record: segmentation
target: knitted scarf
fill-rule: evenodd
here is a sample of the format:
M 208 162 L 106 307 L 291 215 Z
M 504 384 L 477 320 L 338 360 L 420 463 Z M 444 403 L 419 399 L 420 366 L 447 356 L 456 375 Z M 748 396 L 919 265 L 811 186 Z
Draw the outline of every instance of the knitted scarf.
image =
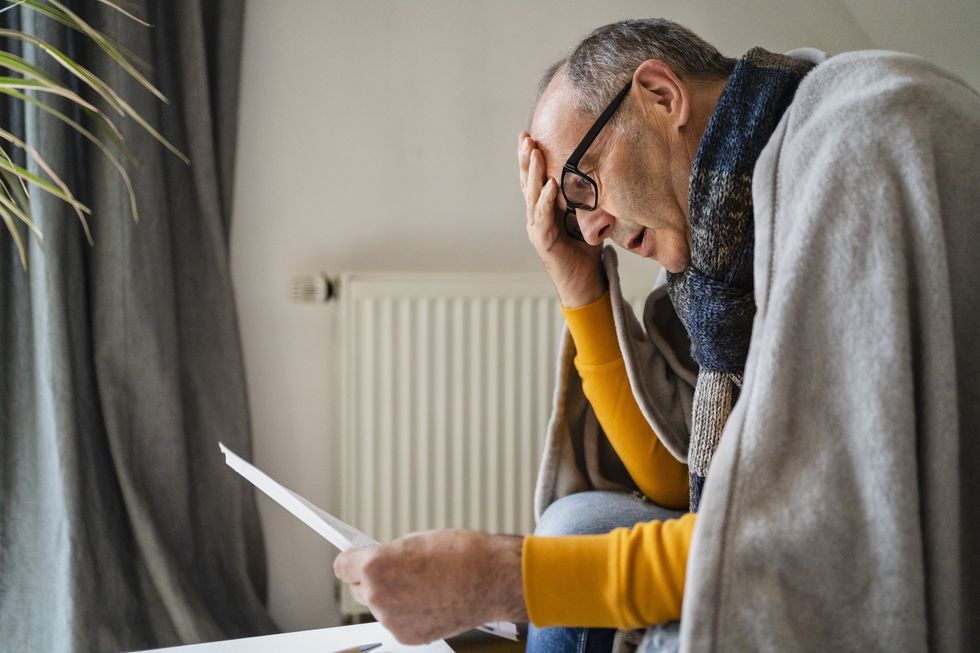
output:
M 712 115 L 694 158 L 689 184 L 690 227 L 692 239 L 691 264 L 685 272 L 668 275 L 668 290 L 673 304 L 690 337 L 693 357 L 700 367 L 695 390 L 688 461 L 690 476 L 690 510 L 697 511 L 710 463 L 741 385 L 755 311 L 753 276 L 754 228 L 751 185 L 753 170 L 758 157 L 792 99 L 798 85 L 814 64 L 754 47 L 738 61 Z

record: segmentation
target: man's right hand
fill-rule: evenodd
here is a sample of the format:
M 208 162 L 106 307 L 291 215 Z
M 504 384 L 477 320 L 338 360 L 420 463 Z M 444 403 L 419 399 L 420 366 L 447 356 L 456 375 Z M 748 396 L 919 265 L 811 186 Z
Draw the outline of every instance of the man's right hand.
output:
M 600 265 L 601 247 L 574 240 L 565 233 L 556 218 L 556 199 L 559 191 L 557 181 L 552 178 L 544 179 L 544 158 L 533 139 L 525 132 L 519 136 L 518 150 L 521 186 L 526 201 L 528 237 L 542 261 L 558 292 L 561 303 L 569 309 L 595 302 L 606 291 L 606 281 Z

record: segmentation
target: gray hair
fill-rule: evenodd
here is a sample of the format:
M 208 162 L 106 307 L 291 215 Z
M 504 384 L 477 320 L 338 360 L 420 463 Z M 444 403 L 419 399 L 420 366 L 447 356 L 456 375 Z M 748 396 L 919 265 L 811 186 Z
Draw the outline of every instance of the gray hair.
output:
M 735 59 L 724 56 L 713 46 L 685 27 L 665 19 L 634 19 L 617 22 L 598 28 L 577 45 L 569 56 L 554 64 L 546 73 L 538 91 L 542 91 L 559 72 L 563 71 L 575 90 L 577 108 L 588 115 L 598 115 L 627 82 L 642 62 L 652 59 L 664 61 L 682 79 L 698 79 L 707 80 L 728 78 L 736 63 Z

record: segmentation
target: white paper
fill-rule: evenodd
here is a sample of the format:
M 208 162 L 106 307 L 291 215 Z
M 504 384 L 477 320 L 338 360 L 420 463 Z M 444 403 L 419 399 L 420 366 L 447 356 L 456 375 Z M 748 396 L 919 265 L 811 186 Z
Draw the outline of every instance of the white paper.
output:
M 219 449 L 224 453 L 227 464 L 267 495 L 309 526 L 341 551 L 346 551 L 353 548 L 374 546 L 380 544 L 352 526 L 338 519 L 314 505 L 303 497 L 282 486 L 260 470 L 238 456 L 220 442 Z
M 478 630 L 494 635 L 514 641 L 519 641 L 517 626 L 513 622 L 499 621 L 494 622 L 489 622 L 477 627 Z
M 238 456 L 220 442 L 218 447 L 225 456 L 226 463 L 259 489 L 317 532 L 341 551 L 346 551 L 353 548 L 376 546 L 378 542 L 352 526 L 327 513 L 304 498 L 281 485 L 257 468 Z M 518 641 L 516 624 L 504 621 L 486 623 L 476 629 L 507 639 Z
M 372 622 L 363 624 L 281 634 L 161 649 L 155 649 L 153 653 L 263 653 L 278 652 L 301 653 L 331 653 L 356 646 L 379 642 L 383 645 L 371 653 L 398 653 L 402 652 L 423 653 L 452 653 L 452 649 L 443 640 L 420 646 L 410 646 L 401 644 L 380 623 Z

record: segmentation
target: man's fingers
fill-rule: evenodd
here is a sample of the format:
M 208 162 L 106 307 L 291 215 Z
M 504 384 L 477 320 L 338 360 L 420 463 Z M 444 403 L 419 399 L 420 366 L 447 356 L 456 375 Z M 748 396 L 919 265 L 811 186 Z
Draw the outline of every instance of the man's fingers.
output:
M 543 157 L 539 149 L 535 148 L 529 154 L 530 160 L 529 164 L 527 185 L 525 195 L 528 207 L 533 207 L 538 201 L 542 186 L 544 181 L 543 176 Z
M 335 559 L 333 566 L 336 577 L 343 582 L 350 584 L 360 583 L 362 579 L 363 557 L 368 554 L 371 549 L 363 548 L 359 548 L 340 553 Z
M 539 224 L 547 229 L 553 220 L 554 216 L 554 203 L 556 196 L 556 191 L 557 185 L 553 178 L 548 178 L 540 193 L 537 201 L 533 209 L 534 219 L 533 224 Z
M 358 584 L 349 585 L 350 592 L 355 601 L 356 601 L 362 605 L 368 606 L 367 600 L 362 591 L 362 585 Z
M 517 151 L 519 163 L 519 170 L 521 189 L 523 194 L 526 185 L 527 171 L 527 161 L 525 155 L 525 149 L 526 135 L 522 132 L 518 137 Z
M 555 191 L 556 185 L 553 178 L 548 178 L 541 190 L 536 206 L 538 217 L 543 217 L 552 211 L 555 197 Z
M 524 135 L 518 147 L 519 166 L 522 192 L 526 195 L 529 175 L 529 169 L 531 154 L 533 147 L 533 142 L 529 136 Z

